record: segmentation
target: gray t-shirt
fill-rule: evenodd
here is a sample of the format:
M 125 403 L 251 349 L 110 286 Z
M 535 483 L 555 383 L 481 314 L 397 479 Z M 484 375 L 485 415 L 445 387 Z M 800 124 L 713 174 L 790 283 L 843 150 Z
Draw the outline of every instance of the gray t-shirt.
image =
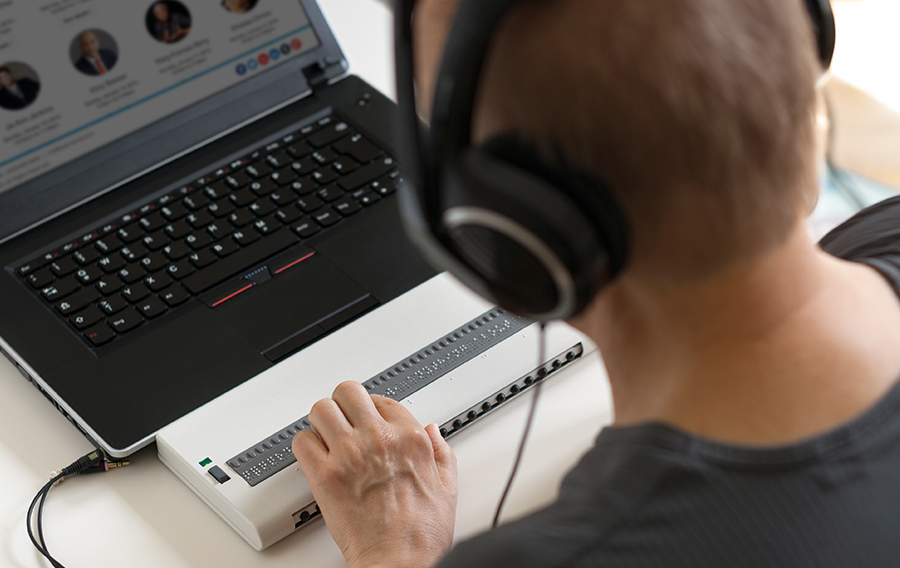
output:
M 458 545 L 439 566 L 443 568 L 515 567 L 520 568 L 717 567 L 858 567 L 875 568 L 900 566 L 900 381 L 882 400 L 851 422 L 809 440 L 777 448 L 755 449 L 710 442 L 660 424 L 604 428 L 594 447 L 564 479 L 558 500 L 544 510 Z M 880 271 L 900 295 L 900 198 L 894 198 L 863 211 L 821 240 L 822 248 L 835 256 L 871 265 Z

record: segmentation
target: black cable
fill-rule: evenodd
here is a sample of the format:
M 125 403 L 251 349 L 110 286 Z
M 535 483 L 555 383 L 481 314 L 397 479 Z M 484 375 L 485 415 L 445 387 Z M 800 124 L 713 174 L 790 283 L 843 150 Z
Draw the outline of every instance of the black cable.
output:
M 110 467 L 116 467 L 128 465 L 128 461 L 109 462 L 104 451 L 97 449 L 83 456 L 62 470 L 51 475 L 51 479 L 40 489 L 30 504 L 26 518 L 26 530 L 31 541 L 40 554 L 46 558 L 54 568 L 66 568 L 49 553 L 43 533 L 43 512 L 47 497 L 51 489 L 66 478 L 81 474 L 103 472 L 108 471 Z M 35 507 L 37 507 L 37 519 L 33 524 Z M 32 525 L 36 524 L 37 536 Z
M 521 462 L 526 444 L 534 418 L 543 381 L 539 375 L 535 388 L 525 426 L 511 472 L 495 512 L 492 522 L 492 529 L 498 526 L 501 513 L 506 500 Z M 543 365 L 545 361 L 545 323 L 540 323 L 540 334 L 538 364 L 538 373 L 543 370 Z

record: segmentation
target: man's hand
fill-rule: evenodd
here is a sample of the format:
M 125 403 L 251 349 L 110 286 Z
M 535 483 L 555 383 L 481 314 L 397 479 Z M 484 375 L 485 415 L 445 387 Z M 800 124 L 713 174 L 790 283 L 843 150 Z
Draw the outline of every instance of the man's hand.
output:
M 352 381 L 339 384 L 331 399 L 323 399 L 314 405 L 308 419 L 316 432 L 302 431 L 293 439 L 293 452 L 309 481 L 312 491 L 330 532 L 351 568 L 372 568 L 378 566 L 427 568 L 434 565 L 450 549 L 454 528 L 457 496 L 456 461 L 454 454 L 433 423 L 424 429 L 407 409 L 396 401 L 379 396 L 370 396 L 361 384 Z

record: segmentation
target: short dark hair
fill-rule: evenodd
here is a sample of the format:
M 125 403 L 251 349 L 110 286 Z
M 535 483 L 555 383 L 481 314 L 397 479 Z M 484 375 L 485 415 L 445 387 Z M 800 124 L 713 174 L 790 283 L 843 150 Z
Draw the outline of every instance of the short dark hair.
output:
M 613 0 L 530 0 L 517 6 L 499 29 L 485 73 L 478 123 L 491 124 L 486 130 L 513 129 L 550 155 L 556 150 L 571 164 L 591 170 L 612 184 L 635 228 L 636 242 L 664 248 L 673 236 L 665 231 L 673 226 L 670 217 L 687 211 L 701 219 L 702 227 L 688 226 L 687 230 L 703 234 L 684 257 L 671 260 L 689 271 L 717 266 L 781 243 L 798 223 L 816 181 L 814 115 L 818 66 L 810 21 L 799 0 L 666 0 L 660 3 Z

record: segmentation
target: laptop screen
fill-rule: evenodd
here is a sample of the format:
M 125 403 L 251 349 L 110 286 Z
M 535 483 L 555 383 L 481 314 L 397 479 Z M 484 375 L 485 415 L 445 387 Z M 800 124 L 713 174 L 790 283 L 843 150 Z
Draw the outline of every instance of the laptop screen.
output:
M 245 80 L 256 76 L 318 46 L 319 41 L 299 0 L 32 0 L 24 1 L 0 0 L 0 194 L 63 164 L 83 158 L 96 149 Z

